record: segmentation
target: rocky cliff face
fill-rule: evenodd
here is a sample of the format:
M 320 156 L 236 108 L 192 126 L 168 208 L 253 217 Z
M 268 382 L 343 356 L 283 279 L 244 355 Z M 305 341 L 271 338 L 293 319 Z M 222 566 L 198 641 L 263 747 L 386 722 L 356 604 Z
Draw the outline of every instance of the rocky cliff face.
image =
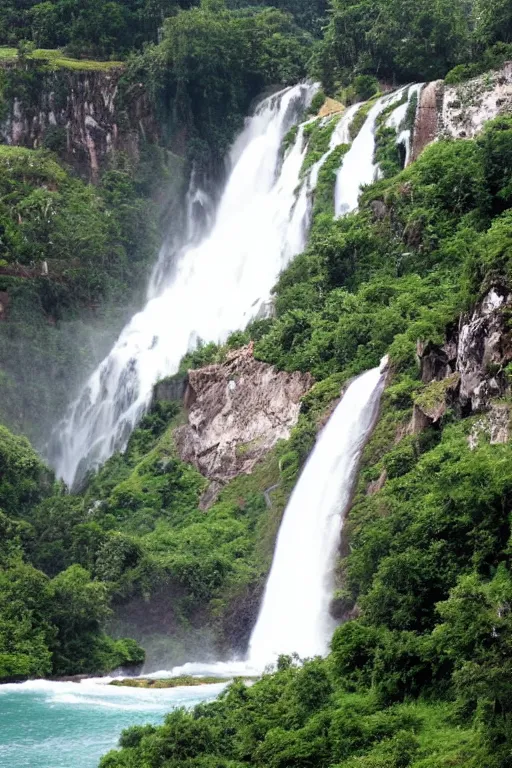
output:
M 300 400 L 312 385 L 313 379 L 309 374 L 282 372 L 267 364 L 256 361 L 253 356 L 252 344 L 230 354 L 224 363 L 190 371 L 185 396 L 185 403 L 188 409 L 188 424 L 178 429 L 175 438 L 181 458 L 195 465 L 212 482 L 201 503 L 204 509 L 211 503 L 222 486 L 238 475 L 251 472 L 257 462 L 281 439 L 288 439 L 291 429 L 297 422 L 300 409 Z
M 485 123 L 501 114 L 510 114 L 512 107 L 512 62 L 508 62 L 499 70 L 490 72 L 457 85 L 450 86 L 441 81 L 429 82 L 422 90 L 419 99 L 414 128 L 411 156 L 411 161 L 417 158 L 425 146 L 439 137 L 472 138 L 481 131 Z
M 460 318 L 459 327 L 448 332 L 446 343 L 442 346 L 419 343 L 418 348 L 422 379 L 427 386 L 417 399 L 410 431 L 414 433 L 428 425 L 439 421 L 449 407 L 453 407 L 461 416 L 480 412 L 488 414 L 482 421 L 494 441 L 499 442 L 508 436 L 508 421 L 502 406 L 496 407 L 495 399 L 510 394 L 510 377 L 508 367 L 512 361 L 512 333 L 509 326 L 510 313 L 512 309 L 512 294 L 498 286 L 493 286 L 471 313 Z
M 112 151 L 121 149 L 137 160 L 141 139 L 157 140 L 158 131 L 145 90 L 140 83 L 126 88 L 121 88 L 122 67 L 101 70 L 83 71 L 61 69 L 51 72 L 36 69 L 30 76 L 37 81 L 37 88 L 19 89 L 20 95 L 7 102 L 7 113 L 0 127 L 0 142 L 32 148 L 48 146 L 82 174 L 94 181 Z

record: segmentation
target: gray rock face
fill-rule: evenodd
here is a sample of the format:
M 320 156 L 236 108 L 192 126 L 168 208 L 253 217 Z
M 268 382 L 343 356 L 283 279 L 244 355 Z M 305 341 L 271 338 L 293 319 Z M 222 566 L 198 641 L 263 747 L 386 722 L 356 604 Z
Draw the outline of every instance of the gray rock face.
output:
M 31 148 L 37 148 L 48 144 L 83 175 L 95 181 L 108 156 L 113 150 L 122 150 L 137 160 L 141 136 L 151 139 L 157 138 L 156 124 L 152 116 L 144 86 L 133 86 L 128 92 L 123 94 L 123 109 L 118 102 L 120 78 L 123 72 L 122 68 L 112 68 L 104 71 L 80 71 L 61 69 L 56 71 L 38 74 L 41 80 L 39 93 L 35 102 L 27 105 L 16 99 L 7 106 L 7 114 L 0 126 L 0 143 Z
M 417 352 L 420 363 L 422 380 L 427 386 L 416 401 L 409 433 L 414 434 L 439 421 L 449 406 L 453 407 L 461 414 L 489 411 L 490 419 L 484 420 L 482 428 L 489 433 L 491 442 L 502 442 L 508 438 L 508 423 L 501 409 L 497 410 L 493 399 L 507 393 L 510 388 L 506 367 L 512 360 L 512 334 L 509 328 L 509 314 L 512 308 L 512 295 L 499 287 L 493 287 L 471 313 L 460 318 L 458 329 L 453 331 L 443 346 L 418 342 Z
M 460 374 L 460 388 L 459 397 L 462 405 L 470 404 L 472 411 L 482 410 L 488 406 L 490 399 L 504 393 L 508 386 L 507 378 L 502 369 L 512 360 L 512 340 L 508 327 L 506 310 L 512 305 L 512 297 L 498 288 L 492 288 L 470 316 L 462 317 L 459 329 L 457 351 L 457 370 Z
M 289 439 L 291 428 L 297 423 L 301 399 L 313 384 L 311 375 L 298 372 L 287 373 L 254 359 L 251 345 L 230 354 L 224 363 L 190 371 L 185 401 L 189 408 L 188 424 L 178 429 L 174 435 L 181 458 L 195 465 L 212 483 L 203 500 L 203 507 L 207 507 L 223 485 L 239 474 L 251 472 L 257 462 L 281 439 Z

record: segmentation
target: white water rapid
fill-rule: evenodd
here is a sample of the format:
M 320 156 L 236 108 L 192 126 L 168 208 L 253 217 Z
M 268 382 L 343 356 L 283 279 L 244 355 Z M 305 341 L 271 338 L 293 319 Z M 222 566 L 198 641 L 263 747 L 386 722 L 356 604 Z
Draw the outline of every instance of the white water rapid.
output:
M 146 305 L 123 330 L 113 349 L 92 375 L 62 423 L 57 426 L 50 448 L 50 458 L 59 476 L 70 485 L 81 478 L 88 469 L 103 462 L 117 449 L 123 449 L 134 426 L 147 407 L 156 381 L 177 371 L 180 358 L 199 341 L 222 341 L 233 331 L 244 327 L 264 307 L 279 274 L 291 258 L 303 250 L 307 233 L 306 215 L 294 215 L 297 188 L 305 152 L 302 130 L 281 165 L 280 152 L 283 137 L 311 101 L 318 86 L 301 84 L 264 100 L 233 146 L 229 160 L 232 169 L 211 229 L 199 243 L 193 227 L 189 227 L 190 241 L 177 255 L 170 274 L 163 281 L 161 263 L 170 263 L 165 249 L 155 270 Z

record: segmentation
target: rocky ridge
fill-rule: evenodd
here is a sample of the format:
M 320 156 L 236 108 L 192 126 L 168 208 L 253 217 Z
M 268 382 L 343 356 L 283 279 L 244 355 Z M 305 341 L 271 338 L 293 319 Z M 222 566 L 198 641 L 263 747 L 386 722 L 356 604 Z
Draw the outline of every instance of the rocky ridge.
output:
M 491 442 L 505 442 L 509 435 L 510 408 L 507 403 L 496 403 L 496 399 L 506 397 L 510 392 L 510 374 L 508 368 L 512 362 L 512 333 L 509 326 L 509 319 L 512 308 L 512 294 L 500 287 L 494 285 L 471 312 L 461 316 L 458 327 L 449 331 L 444 346 L 419 342 L 417 350 L 422 380 L 427 386 L 416 399 L 413 416 L 409 431 L 415 433 L 427 426 L 439 422 L 449 406 L 463 416 L 482 412 L 480 427 L 489 434 Z M 469 444 L 476 444 L 477 436 L 474 432 Z

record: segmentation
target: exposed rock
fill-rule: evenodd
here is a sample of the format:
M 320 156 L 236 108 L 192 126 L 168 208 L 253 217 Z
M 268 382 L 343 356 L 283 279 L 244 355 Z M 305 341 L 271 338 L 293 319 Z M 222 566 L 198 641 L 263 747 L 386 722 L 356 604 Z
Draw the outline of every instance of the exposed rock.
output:
M 430 425 L 438 423 L 447 410 L 448 406 L 454 404 L 458 396 L 460 384 L 460 373 L 452 373 L 442 380 L 432 380 L 416 398 L 414 405 L 411 423 L 408 430 L 409 434 L 417 434 Z
M 471 450 L 475 449 L 482 438 L 489 440 L 491 445 L 507 443 L 510 437 L 511 423 L 511 408 L 509 404 L 505 403 L 493 403 L 490 411 L 484 414 L 474 423 L 468 438 L 468 443 Z
M 188 424 L 178 429 L 175 434 L 177 447 L 182 459 L 192 463 L 213 482 L 202 502 L 203 509 L 210 505 L 221 487 L 239 474 L 251 472 L 257 462 L 281 439 L 287 439 L 299 416 L 301 398 L 313 384 L 311 374 L 280 372 L 272 366 L 254 360 L 252 344 L 230 354 L 224 363 L 190 371 L 185 398 L 189 405 Z
M 376 199 L 378 200 L 373 200 L 370 204 L 370 208 L 374 220 L 379 221 L 383 219 L 388 215 L 388 211 L 387 207 L 383 201 Z
M 186 392 L 188 384 L 188 374 L 178 374 L 160 381 L 153 387 L 153 403 L 160 401 L 168 402 L 169 401 L 182 401 Z
M 421 375 L 421 379 L 423 383 L 428 383 L 435 380 L 439 381 L 447 377 L 454 371 L 456 362 L 456 347 L 453 345 L 441 347 L 430 342 L 424 343 L 418 340 L 417 345 L 417 355 L 420 361 Z
M 374 481 L 370 482 L 365 493 L 369 496 L 375 495 L 377 493 L 383 488 L 387 479 L 387 471 L 384 469 L 378 479 Z
M 48 144 L 81 173 L 95 180 L 108 155 L 115 150 L 125 151 L 134 159 L 138 158 L 139 142 L 142 137 L 152 140 L 156 139 L 158 132 L 144 87 L 140 84 L 123 93 L 123 107 L 118 103 L 119 83 L 123 68 L 111 68 L 103 71 L 81 71 L 61 69 L 51 72 L 36 70 L 41 82 L 36 102 L 25 104 L 16 99 L 8 106 L 6 119 L 0 124 L 0 142 L 32 148 L 37 148 Z
M 471 413 L 495 408 L 491 400 L 510 391 L 509 378 L 505 368 L 512 360 L 512 334 L 509 328 L 509 316 L 512 309 L 512 295 L 500 287 L 492 287 L 471 314 L 460 317 L 458 329 L 447 329 L 447 342 L 441 346 L 435 344 L 418 342 L 417 353 L 421 369 L 421 380 L 427 386 L 416 396 L 412 419 L 408 428 L 408 434 L 417 434 L 427 427 L 440 421 L 448 407 L 454 407 L 458 413 L 467 415 Z M 488 428 L 491 442 L 501 442 L 507 429 L 498 418 L 499 414 L 494 414 L 492 423 Z M 475 439 L 471 436 L 470 443 Z
M 346 110 L 344 105 L 338 101 L 329 97 L 327 97 L 318 114 L 318 117 L 322 118 L 331 116 L 335 114 L 341 113 Z
M 506 365 L 512 361 L 512 338 L 508 326 L 507 311 L 512 303 L 512 296 L 498 287 L 491 289 L 470 316 L 463 316 L 460 323 L 457 356 L 457 369 L 460 374 L 460 399 L 462 405 L 470 404 L 472 411 L 482 410 L 488 405 L 491 398 L 504 394 L 508 387 L 507 377 L 503 370 Z
M 439 106 L 442 100 L 443 86 L 443 81 L 434 81 L 429 83 L 422 89 L 419 100 L 414 126 L 412 147 L 411 151 L 410 162 L 414 161 L 428 144 L 435 140 L 438 134 L 439 112 Z
M 512 62 L 507 62 L 502 69 L 485 74 L 454 86 L 445 87 L 442 108 L 440 129 L 441 135 L 447 135 L 457 138 L 472 138 L 480 132 L 487 121 L 501 114 L 509 114 L 512 108 Z

